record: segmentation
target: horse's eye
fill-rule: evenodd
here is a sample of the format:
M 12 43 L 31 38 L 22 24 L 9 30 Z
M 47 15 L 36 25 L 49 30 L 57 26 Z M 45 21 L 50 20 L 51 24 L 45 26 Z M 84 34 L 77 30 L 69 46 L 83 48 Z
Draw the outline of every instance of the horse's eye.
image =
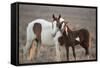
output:
M 60 22 L 63 23 L 63 22 L 64 21 Z

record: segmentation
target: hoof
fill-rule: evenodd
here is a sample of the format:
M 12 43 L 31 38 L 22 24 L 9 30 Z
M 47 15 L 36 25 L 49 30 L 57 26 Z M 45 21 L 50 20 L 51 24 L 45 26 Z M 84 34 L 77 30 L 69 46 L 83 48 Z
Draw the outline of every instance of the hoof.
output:
M 77 57 L 76 60 L 79 60 L 79 57 Z
M 87 55 L 87 59 L 90 59 L 90 57 L 91 56 Z

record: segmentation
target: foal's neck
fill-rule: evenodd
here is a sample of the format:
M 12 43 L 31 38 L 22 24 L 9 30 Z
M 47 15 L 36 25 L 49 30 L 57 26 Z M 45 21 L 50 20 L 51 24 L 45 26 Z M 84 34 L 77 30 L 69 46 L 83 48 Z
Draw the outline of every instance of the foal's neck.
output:
M 67 25 L 66 27 L 68 32 L 72 32 L 72 31 Z

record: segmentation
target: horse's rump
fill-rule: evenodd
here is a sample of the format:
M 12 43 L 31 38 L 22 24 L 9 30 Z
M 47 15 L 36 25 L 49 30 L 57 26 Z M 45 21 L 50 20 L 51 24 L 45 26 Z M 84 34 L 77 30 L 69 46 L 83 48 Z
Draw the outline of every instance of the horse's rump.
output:
M 79 32 L 80 42 L 82 42 L 83 43 L 84 41 L 84 44 L 88 45 L 89 48 L 91 46 L 90 42 L 91 44 L 91 40 L 89 39 L 91 39 L 89 31 L 85 29 L 80 29 Z

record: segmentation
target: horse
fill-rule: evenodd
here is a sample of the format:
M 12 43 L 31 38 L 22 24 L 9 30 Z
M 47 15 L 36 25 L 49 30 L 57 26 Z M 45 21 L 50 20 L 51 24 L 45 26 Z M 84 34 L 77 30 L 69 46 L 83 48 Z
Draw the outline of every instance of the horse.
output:
M 86 29 L 81 29 L 74 31 L 73 31 L 69 28 L 67 24 L 68 22 L 67 23 L 64 19 L 61 21 L 56 20 L 59 24 L 60 22 L 59 28 L 61 31 L 63 35 L 61 36 L 63 37 L 59 37 L 58 41 L 60 44 L 60 45 L 64 44 L 66 49 L 67 55 L 67 59 L 69 62 L 69 46 L 71 46 L 73 51 L 73 54 L 76 61 L 75 47 L 73 46 L 80 44 L 85 50 L 85 56 L 86 54 L 89 58 L 89 49 L 91 46 L 91 37 L 89 31 Z
M 56 53 L 55 61 L 60 61 L 61 60 L 60 57 L 59 50 L 58 41 L 58 37 L 60 37 L 62 35 L 60 31 L 59 30 L 58 25 L 57 27 L 58 23 L 54 20 L 56 17 L 55 18 L 54 13 L 52 17 L 53 17 L 53 21 L 54 22 L 50 22 L 44 19 L 37 19 L 29 23 L 27 27 L 27 31 L 26 44 L 24 48 L 23 49 L 24 55 L 25 55 L 30 59 L 25 58 L 28 60 L 34 59 L 32 58 L 36 55 L 32 55 L 32 51 L 33 53 L 36 49 L 34 49 L 34 47 L 37 48 L 36 47 L 34 43 L 35 43 L 35 42 L 40 44 L 36 44 L 36 45 L 40 46 L 38 45 L 55 45 Z M 26 55 L 29 54 L 29 56 Z M 60 19 L 60 14 L 59 17 Z M 33 49 L 35 50 L 32 50 Z
M 75 45 L 78 45 L 80 42 L 74 39 L 73 43 L 72 42 L 69 36 L 65 34 L 68 34 L 66 33 L 66 29 L 64 29 L 63 31 L 61 31 L 62 32 L 62 36 L 58 38 L 58 42 L 60 43 L 61 47 L 63 45 L 65 46 L 65 49 L 66 49 L 66 56 L 67 56 L 67 61 L 69 61 L 69 47 L 72 47 L 72 50 L 73 50 L 73 55 L 76 61 L 75 48 L 74 48 Z M 74 43 L 74 44 L 73 44 Z

